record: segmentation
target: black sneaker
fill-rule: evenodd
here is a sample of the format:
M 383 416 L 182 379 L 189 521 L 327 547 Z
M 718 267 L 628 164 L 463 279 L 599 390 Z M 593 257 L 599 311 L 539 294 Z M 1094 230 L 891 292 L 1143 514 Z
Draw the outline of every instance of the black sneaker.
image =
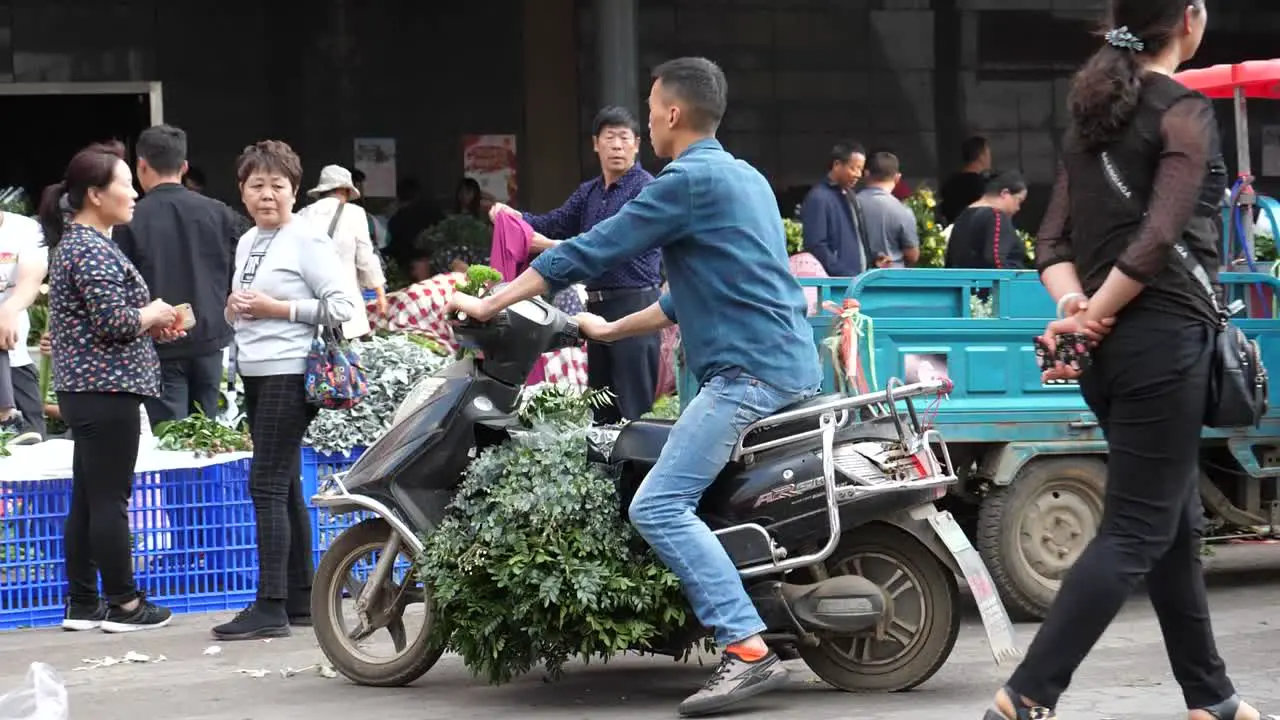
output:
M 172 612 L 167 608 L 152 603 L 143 596 L 139 596 L 140 603 L 131 611 L 127 611 L 120 607 L 110 606 L 100 627 L 103 631 L 109 633 L 124 633 L 155 629 L 167 626 L 172 621 Z
M 26 430 L 25 418 L 20 411 L 13 410 L 8 418 L 0 420 L 0 432 L 7 433 L 11 435 L 5 444 L 15 446 L 36 444 L 42 442 L 42 438 L 39 433 Z
M 291 635 L 289 618 L 284 610 L 283 603 L 257 601 L 238 613 L 231 621 L 212 628 L 212 636 L 219 641 L 228 641 L 286 637 Z
M 102 600 L 98 600 L 95 604 L 68 602 L 61 625 L 64 630 L 71 631 L 82 631 L 99 629 L 107 615 L 107 606 Z
M 725 651 L 718 667 L 704 687 L 681 703 L 679 707 L 679 714 L 686 717 L 704 715 L 718 712 L 732 705 L 770 690 L 786 685 L 789 672 L 775 653 L 770 651 L 763 657 L 755 661 L 747 661 L 730 651 Z

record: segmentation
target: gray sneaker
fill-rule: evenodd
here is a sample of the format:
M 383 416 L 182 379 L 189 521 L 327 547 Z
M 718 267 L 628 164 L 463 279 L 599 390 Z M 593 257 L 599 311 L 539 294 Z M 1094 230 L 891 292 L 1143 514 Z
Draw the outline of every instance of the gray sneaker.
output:
M 757 661 L 749 662 L 727 651 L 722 656 L 720 664 L 704 687 L 681 703 L 679 707 L 679 715 L 686 717 L 706 715 L 718 712 L 730 706 L 768 691 L 784 686 L 787 682 L 789 672 L 775 653 L 771 651 Z

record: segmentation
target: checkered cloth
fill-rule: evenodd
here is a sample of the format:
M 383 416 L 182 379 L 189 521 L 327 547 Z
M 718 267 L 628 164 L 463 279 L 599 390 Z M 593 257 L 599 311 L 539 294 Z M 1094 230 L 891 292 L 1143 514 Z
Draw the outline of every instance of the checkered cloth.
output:
M 378 317 L 374 303 L 368 305 L 371 325 L 381 330 L 419 334 L 434 340 L 452 352 L 457 352 L 458 346 L 451 327 L 445 318 L 445 310 L 458 284 L 466 281 L 463 273 L 448 273 L 438 275 L 404 289 L 387 295 L 388 307 L 387 317 Z M 545 381 L 553 383 L 563 383 L 580 390 L 587 389 L 587 355 L 584 346 L 544 354 L 540 362 L 544 363 Z

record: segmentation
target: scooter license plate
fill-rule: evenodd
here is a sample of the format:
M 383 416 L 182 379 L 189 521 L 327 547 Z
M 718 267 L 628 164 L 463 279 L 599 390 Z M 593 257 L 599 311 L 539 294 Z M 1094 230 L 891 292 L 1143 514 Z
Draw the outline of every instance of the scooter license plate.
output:
M 957 563 L 978 606 L 995 661 L 999 664 L 1016 658 L 1020 656 L 1013 633 L 1012 624 L 982 559 L 952 515 L 946 511 L 936 511 L 928 516 L 928 521 Z

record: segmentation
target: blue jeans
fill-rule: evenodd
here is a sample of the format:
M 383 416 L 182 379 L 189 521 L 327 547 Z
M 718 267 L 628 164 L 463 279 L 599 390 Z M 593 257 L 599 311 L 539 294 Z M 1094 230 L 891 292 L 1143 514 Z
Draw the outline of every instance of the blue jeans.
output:
M 702 495 L 726 465 L 741 434 L 749 424 L 816 393 L 817 387 L 798 392 L 784 392 L 744 374 L 730 380 L 720 375 L 710 380 L 679 417 L 657 462 L 641 484 L 628 510 L 631 522 L 664 563 L 681 579 L 685 593 L 701 625 L 713 629 L 717 641 L 722 647 L 746 639 L 767 629 L 749 598 L 736 567 L 715 535 L 695 513 Z

